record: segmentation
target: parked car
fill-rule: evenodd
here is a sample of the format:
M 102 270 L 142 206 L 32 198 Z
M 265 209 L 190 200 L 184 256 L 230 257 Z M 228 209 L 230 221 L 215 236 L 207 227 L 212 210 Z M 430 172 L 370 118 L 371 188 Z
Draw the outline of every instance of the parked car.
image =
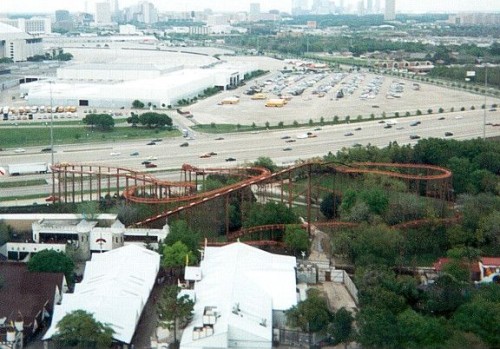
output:
M 343 135 L 345 136 L 353 136 L 353 133 L 352 132 L 348 132 Z
M 420 136 L 418 135 L 410 135 L 410 139 L 414 139 L 412 140 L 416 139 L 420 139 Z
M 189 143 L 187 142 L 183 142 L 185 143 L 181 143 L 180 146 L 181 147 L 188 147 L 189 145 Z
M 148 168 L 156 168 L 157 166 L 156 164 L 152 163 L 149 163 L 145 164 L 145 167 Z
M 232 157 L 228 157 L 230 158 L 226 158 L 225 161 L 228 162 L 236 161 L 236 159 Z
M 444 134 L 446 137 L 453 136 L 453 133 L 448 131 L 449 132 L 445 132 Z

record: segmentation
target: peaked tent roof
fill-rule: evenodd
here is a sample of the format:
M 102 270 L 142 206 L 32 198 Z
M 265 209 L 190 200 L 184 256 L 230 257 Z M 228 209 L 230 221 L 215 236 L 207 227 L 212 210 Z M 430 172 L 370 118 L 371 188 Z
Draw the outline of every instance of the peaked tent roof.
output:
M 57 331 L 57 324 L 66 314 L 79 309 L 92 313 L 97 321 L 108 324 L 115 332 L 113 338 L 126 344 L 130 343 L 134 334 L 143 309 L 154 285 L 160 262 L 160 255 L 137 245 L 129 245 L 101 254 L 93 254 L 91 261 L 87 262 L 83 281 L 75 286 L 75 293 L 65 295 L 61 305 L 55 307 L 51 326 L 43 338 L 50 339 Z
M 272 310 L 285 310 L 296 304 L 297 300 L 296 293 L 295 270 L 296 262 L 295 257 L 275 255 L 247 245 L 243 243 L 238 242 L 221 247 L 207 247 L 204 254 L 204 258 L 200 265 L 202 272 L 202 279 L 196 282 L 194 289 L 196 296 L 193 319 L 184 331 L 181 341 L 181 347 L 188 348 L 210 347 L 215 348 L 227 348 L 232 343 L 247 337 L 257 342 L 272 343 Z M 196 327 L 203 327 L 203 315 L 206 307 L 215 307 L 216 319 L 213 329 L 213 335 L 198 339 L 194 339 L 193 332 Z

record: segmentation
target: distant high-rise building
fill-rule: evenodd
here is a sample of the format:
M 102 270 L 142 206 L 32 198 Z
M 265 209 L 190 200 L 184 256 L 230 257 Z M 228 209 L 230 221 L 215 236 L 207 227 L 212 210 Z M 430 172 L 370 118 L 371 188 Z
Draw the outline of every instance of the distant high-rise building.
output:
M 365 13 L 364 1 L 363 0 L 359 0 L 361 1 L 358 1 L 357 6 L 357 14 L 360 16 L 364 15 Z
M 384 20 L 388 21 L 392 21 L 395 20 L 396 16 L 395 15 L 395 1 L 397 0 L 386 0 L 385 3 L 385 7 Z
M 141 8 L 142 18 L 141 22 L 148 24 L 157 23 L 158 21 L 158 12 L 154 5 L 151 3 L 146 1 L 141 3 Z
M 309 9 L 308 4 L 309 6 L 308 0 L 292 0 L 292 15 L 303 15 L 308 13 L 309 11 Z
M 35 36 L 52 33 L 51 24 L 51 17 L 32 17 L 30 18 L 20 18 L 14 19 L 4 18 L 0 18 L 0 22 L 17 28 L 24 32 L 29 34 Z
M 99 2 L 95 4 L 95 15 L 94 19 L 96 24 L 107 24 L 111 23 L 111 10 L 109 2 Z
M 258 3 L 251 3 L 250 6 L 250 12 L 249 12 L 251 16 L 257 16 L 261 13 L 260 4 Z
M 70 14 L 70 12 L 66 10 L 58 10 L 56 11 L 55 12 L 55 16 L 56 22 L 67 21 L 71 19 Z
M 380 5 L 380 0 L 375 0 L 374 13 L 380 13 L 381 6 Z
M 367 0 L 366 11 L 366 13 L 371 14 L 373 13 L 373 0 Z

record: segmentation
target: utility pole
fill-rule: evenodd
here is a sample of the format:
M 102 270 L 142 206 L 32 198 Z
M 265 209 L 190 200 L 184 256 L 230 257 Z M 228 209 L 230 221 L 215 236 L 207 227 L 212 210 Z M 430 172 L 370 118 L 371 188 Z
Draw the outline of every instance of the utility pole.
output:
M 486 64 L 484 65 L 485 69 L 485 83 L 484 100 L 483 119 L 483 140 L 487 139 L 486 138 L 486 118 L 487 104 L 486 106 L 487 100 L 487 90 L 488 68 L 488 64 Z

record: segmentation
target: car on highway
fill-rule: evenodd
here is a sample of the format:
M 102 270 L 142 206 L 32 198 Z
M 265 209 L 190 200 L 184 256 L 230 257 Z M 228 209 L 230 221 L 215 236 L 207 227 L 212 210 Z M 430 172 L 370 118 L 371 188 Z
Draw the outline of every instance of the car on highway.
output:
M 223 137 L 219 137 L 214 140 L 221 141 L 219 140 L 224 140 L 224 138 Z
M 188 147 L 189 145 L 189 143 L 187 142 L 183 142 L 185 143 L 181 143 L 180 146 L 181 147 Z
M 53 195 L 46 197 L 45 200 L 47 202 L 53 202 L 60 201 L 60 198 L 56 196 L 51 196 Z
M 236 159 L 232 157 L 229 157 L 224 160 L 227 162 L 231 162 L 236 161 Z
M 155 155 L 150 155 L 149 157 L 148 155 L 148 160 L 152 161 L 153 160 L 158 160 L 158 157 L 154 156 Z
M 156 142 L 150 141 L 152 142 L 148 142 L 147 145 L 156 145 Z
M 23 153 L 27 151 L 23 148 L 18 148 L 13 151 L 16 153 Z
M 139 154 L 140 153 L 136 151 L 131 153 L 130 152 L 130 156 L 138 156 Z
M 155 168 L 158 166 L 155 164 L 150 162 L 150 163 L 145 164 L 145 167 L 148 168 Z
M 156 139 L 153 139 L 152 142 L 156 142 L 154 143 L 160 142 L 163 140 L 159 138 Z
M 288 143 L 292 143 L 297 141 L 294 139 L 289 139 L 284 142 Z
M 151 161 L 145 161 L 141 162 L 142 165 L 146 165 L 151 164 Z
M 113 157 L 118 156 L 122 154 L 119 152 L 112 152 L 111 151 L 110 156 L 115 156 Z
M 494 112 L 498 110 L 496 108 L 492 108 L 488 110 L 491 112 Z
M 460 116 L 455 116 L 455 119 L 463 119 L 463 116 L 459 115 Z
M 211 156 L 215 156 L 218 154 L 215 152 L 209 152 L 208 154 Z
M 52 148 L 51 147 L 48 147 L 44 148 L 40 151 L 43 152 L 51 152 L 52 150 Z
M 419 121 L 415 121 L 411 123 L 410 122 L 410 126 L 417 126 L 422 123 Z
M 315 131 L 320 131 L 323 129 L 320 127 L 318 127 L 313 130 Z
M 415 139 L 420 139 L 420 136 L 418 135 L 412 134 L 414 135 L 410 135 L 410 139 L 414 140 Z
M 385 129 L 389 129 L 393 127 L 392 126 L 388 124 L 387 123 L 384 127 Z
M 283 151 L 290 151 L 293 149 L 290 147 L 285 147 L 287 148 L 283 148 Z
M 200 158 L 210 158 L 212 155 L 209 153 L 205 153 L 201 155 L 200 154 Z
M 345 136 L 351 136 L 355 135 L 351 132 L 348 132 L 343 135 Z
M 439 118 L 437 119 L 439 120 L 445 120 L 445 117 L 441 117 Z
M 448 131 L 444 133 L 445 137 L 453 136 L 453 133 Z
M 287 135 L 282 137 L 281 138 L 281 139 L 286 140 L 291 138 L 291 137 Z
M 357 127 L 356 129 L 355 127 L 355 131 L 359 131 L 363 129 L 361 127 Z

